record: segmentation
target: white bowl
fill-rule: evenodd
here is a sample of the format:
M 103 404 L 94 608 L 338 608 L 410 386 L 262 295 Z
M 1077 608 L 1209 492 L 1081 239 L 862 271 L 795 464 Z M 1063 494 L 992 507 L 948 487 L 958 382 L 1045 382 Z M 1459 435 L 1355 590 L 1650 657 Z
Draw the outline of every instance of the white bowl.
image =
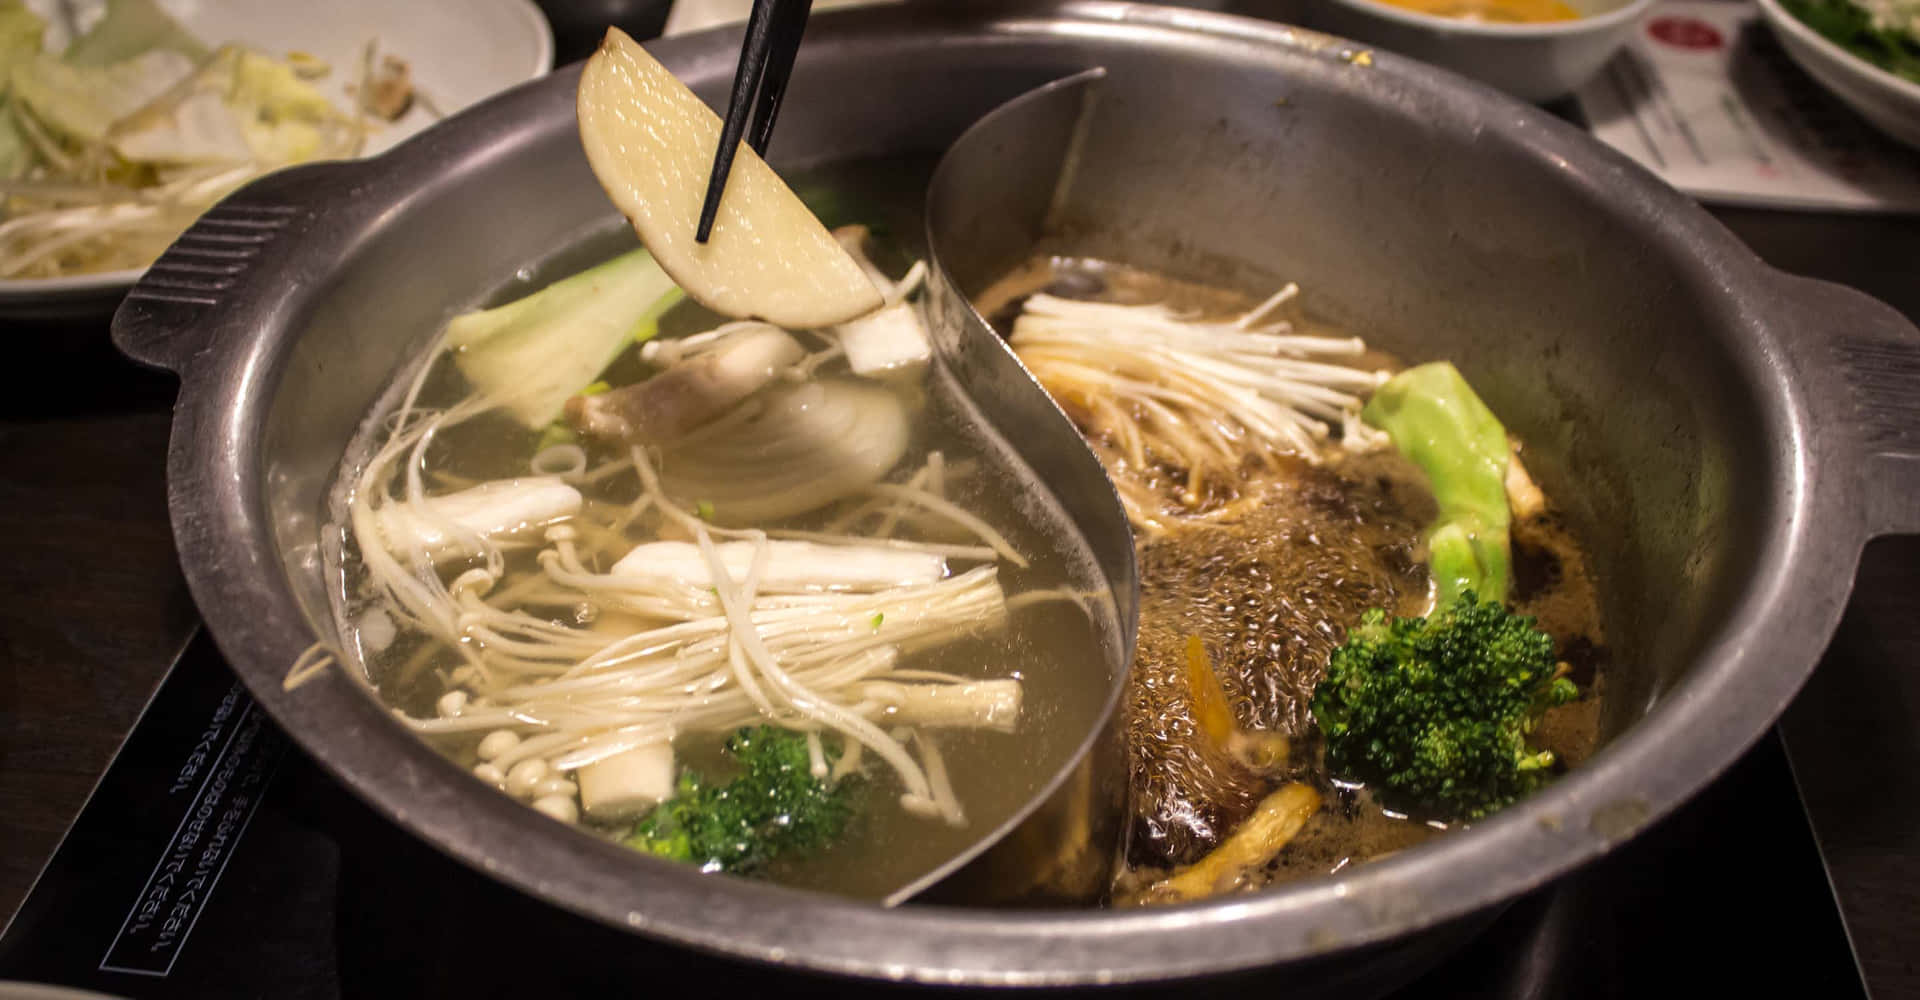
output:
M 334 69 L 315 85 L 342 107 L 352 107 L 347 88 L 354 81 L 366 42 L 377 39 L 378 51 L 406 60 L 417 87 L 448 115 L 510 86 L 544 75 L 552 67 L 553 39 L 545 17 L 532 0 L 193 0 L 160 0 L 160 5 L 209 46 L 236 41 L 279 56 L 296 49 L 328 61 Z M 0 279 L 0 316 L 51 317 L 98 315 L 112 309 L 145 268 L 43 279 Z M 424 129 L 436 119 L 419 101 L 404 117 L 368 136 L 367 154 L 377 153 Z M 58 18 L 49 17 L 49 45 L 63 45 Z M 48 3 L 29 0 L 28 6 L 47 14 Z M 100 4 L 74 3 L 83 10 Z
M 1564 97 L 1592 78 L 1624 43 L 1656 0 L 1567 0 L 1582 15 L 1578 20 L 1532 24 L 1485 23 L 1430 15 L 1372 0 L 1306 0 L 1299 13 L 1307 26 L 1446 68 L 1532 102 L 1542 102 Z
M 1887 135 L 1920 150 L 1920 83 L 1909 81 L 1860 58 L 1797 19 L 1774 0 L 1758 0 L 1761 13 L 1790 57 L 1809 75 Z

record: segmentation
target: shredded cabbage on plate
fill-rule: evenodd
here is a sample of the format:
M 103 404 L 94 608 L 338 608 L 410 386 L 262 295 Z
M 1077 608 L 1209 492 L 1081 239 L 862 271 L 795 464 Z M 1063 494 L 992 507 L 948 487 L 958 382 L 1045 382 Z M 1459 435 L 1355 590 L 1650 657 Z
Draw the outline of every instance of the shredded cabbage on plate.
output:
M 1855 55 L 1906 80 L 1920 83 L 1920 0 L 1782 0 L 1782 6 L 1800 21 Z
M 211 47 L 187 32 L 152 0 L 109 0 L 100 21 L 60 52 L 46 50 L 46 23 L 20 0 L 0 0 L 0 279 L 46 278 L 145 267 L 217 199 L 264 172 L 308 160 L 357 156 L 377 119 L 361 108 L 341 109 L 307 81 L 331 70 L 232 44 Z M 371 50 L 355 93 L 370 95 Z

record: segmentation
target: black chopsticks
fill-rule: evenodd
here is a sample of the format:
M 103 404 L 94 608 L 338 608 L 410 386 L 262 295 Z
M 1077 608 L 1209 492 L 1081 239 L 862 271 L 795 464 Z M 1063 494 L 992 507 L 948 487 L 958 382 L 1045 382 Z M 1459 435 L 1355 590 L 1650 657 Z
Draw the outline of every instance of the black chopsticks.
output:
M 739 142 L 744 132 L 751 149 L 764 156 L 807 21 L 811 0 L 754 0 L 722 130 L 696 232 L 696 242 L 704 243 L 708 240 Z

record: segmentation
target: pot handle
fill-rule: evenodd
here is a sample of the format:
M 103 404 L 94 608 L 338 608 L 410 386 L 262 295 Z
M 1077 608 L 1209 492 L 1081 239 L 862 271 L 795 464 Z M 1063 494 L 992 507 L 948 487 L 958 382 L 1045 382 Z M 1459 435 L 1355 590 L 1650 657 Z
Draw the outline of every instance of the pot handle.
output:
M 1867 536 L 1920 533 L 1920 329 L 1894 308 L 1853 288 L 1814 279 L 1792 278 L 1788 292 L 1798 309 L 1801 330 L 1814 335 L 1802 343 L 1809 352 L 1824 351 L 1824 367 L 1832 371 L 1839 401 L 1830 409 L 1847 462 L 1841 471 L 1856 482 Z
M 308 228 L 316 216 L 311 196 L 302 197 L 300 190 L 312 191 L 323 175 L 331 181 L 341 168 L 341 164 L 315 164 L 279 171 L 248 184 L 201 215 L 149 268 L 129 292 L 112 319 L 111 334 L 116 348 L 136 362 L 182 374 L 191 361 L 207 349 L 225 311 L 241 298 L 238 291 L 258 279 L 262 266 L 279 260 L 284 254 L 275 252 Z

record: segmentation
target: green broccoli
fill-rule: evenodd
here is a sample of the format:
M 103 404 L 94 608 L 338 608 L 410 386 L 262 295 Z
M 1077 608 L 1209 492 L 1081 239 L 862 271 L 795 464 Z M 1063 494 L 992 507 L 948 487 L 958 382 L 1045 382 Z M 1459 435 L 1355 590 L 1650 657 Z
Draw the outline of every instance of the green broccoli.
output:
M 854 811 L 856 778 L 851 776 L 832 783 L 813 777 L 805 734 L 769 725 L 740 729 L 725 743 L 725 751 L 742 765 L 741 774 L 722 784 L 709 784 L 690 768 L 680 774 L 676 796 L 658 805 L 637 824 L 625 843 L 646 853 L 699 866 L 704 871 L 754 875 L 777 857 L 809 853 L 828 845 L 842 833 Z
M 1452 364 L 1439 361 L 1403 371 L 1378 388 L 1361 413 L 1367 423 L 1387 433 L 1397 450 L 1424 470 L 1439 507 L 1439 517 L 1429 530 L 1430 571 L 1442 606 L 1470 589 L 1497 603 L 1505 599 L 1509 574 L 1508 533 L 1511 519 L 1505 485 L 1511 456 L 1506 430 Z
M 1554 755 L 1528 747 L 1527 738 L 1545 709 L 1574 700 L 1579 694 L 1571 680 L 1556 676 L 1555 642 L 1529 618 L 1467 592 L 1429 617 L 1390 619 L 1383 610 L 1370 610 L 1333 655 L 1311 704 L 1325 738 L 1327 766 L 1332 773 L 1370 783 L 1386 806 L 1439 819 L 1477 819 L 1503 807 L 1548 781 Z

